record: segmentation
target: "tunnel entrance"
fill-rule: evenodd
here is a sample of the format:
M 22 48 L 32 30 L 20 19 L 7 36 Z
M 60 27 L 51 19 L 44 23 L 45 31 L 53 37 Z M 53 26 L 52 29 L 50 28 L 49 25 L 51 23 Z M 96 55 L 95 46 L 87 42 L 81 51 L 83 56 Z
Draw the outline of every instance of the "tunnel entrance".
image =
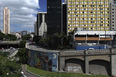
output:
M 93 60 L 89 62 L 89 70 L 91 71 L 88 71 L 92 74 L 101 75 L 111 75 L 111 74 L 110 70 L 111 72 L 110 62 L 103 60 Z
M 84 73 L 85 69 L 84 68 L 84 61 L 77 59 L 69 59 L 65 61 L 66 65 L 65 66 L 66 68 L 64 69 L 68 72 L 83 73 Z

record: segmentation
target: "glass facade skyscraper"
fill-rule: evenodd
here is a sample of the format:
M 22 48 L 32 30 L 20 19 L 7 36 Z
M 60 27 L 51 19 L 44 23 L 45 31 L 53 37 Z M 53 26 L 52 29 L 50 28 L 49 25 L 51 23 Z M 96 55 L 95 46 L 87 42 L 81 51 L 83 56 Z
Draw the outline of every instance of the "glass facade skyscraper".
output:
M 47 35 L 51 35 L 58 32 L 59 33 L 61 33 L 61 12 L 62 0 L 47 0 L 47 12 L 46 16 L 47 30 Z

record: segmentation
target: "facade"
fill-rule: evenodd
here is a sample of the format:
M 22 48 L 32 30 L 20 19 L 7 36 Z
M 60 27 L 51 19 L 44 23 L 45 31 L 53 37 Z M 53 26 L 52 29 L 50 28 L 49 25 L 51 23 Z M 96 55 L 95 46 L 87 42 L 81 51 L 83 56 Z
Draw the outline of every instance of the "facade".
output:
M 3 11 L 3 33 L 8 34 L 10 34 L 10 11 L 6 6 Z
M 105 44 L 112 45 L 112 41 L 113 41 L 116 34 L 116 31 L 77 31 L 74 35 L 74 41 L 79 45 L 88 45 L 86 44 L 94 45 Z
M 64 34 L 67 35 L 67 5 L 68 4 L 64 3 L 62 5 L 62 23 L 61 21 L 62 25 L 62 28 L 61 28 Z
M 62 4 L 62 0 L 47 0 L 47 14 L 46 18 L 47 28 L 47 35 L 51 35 L 55 33 L 61 33 L 61 24 L 62 26 L 61 21 L 61 10 Z
M 34 31 L 35 29 L 35 34 L 39 36 L 46 37 L 47 35 L 47 26 L 45 20 L 46 12 L 39 12 L 37 15 L 37 23 L 35 23 L 35 24 L 34 27 L 35 25 Z
M 17 39 L 21 38 L 21 37 L 20 33 L 16 32 L 10 32 L 10 34 L 14 35 L 18 38 Z
M 111 30 L 116 30 L 116 0 L 114 0 L 112 1 L 114 2 L 110 3 L 110 8 L 111 8 L 110 12 L 110 16 L 111 18 L 110 20 L 111 24 L 110 22 L 111 26 Z
M 109 3 L 113 0 L 67 0 L 67 13 L 68 13 L 67 17 L 68 15 L 67 20 L 68 32 L 70 32 L 74 30 L 74 28 L 83 28 L 84 31 L 106 31 L 104 30 L 108 31 L 110 30 L 109 23 Z
M 37 20 L 34 24 L 34 32 L 36 36 L 37 34 Z
M 29 32 L 24 30 L 20 32 L 21 36 L 27 35 L 28 33 Z

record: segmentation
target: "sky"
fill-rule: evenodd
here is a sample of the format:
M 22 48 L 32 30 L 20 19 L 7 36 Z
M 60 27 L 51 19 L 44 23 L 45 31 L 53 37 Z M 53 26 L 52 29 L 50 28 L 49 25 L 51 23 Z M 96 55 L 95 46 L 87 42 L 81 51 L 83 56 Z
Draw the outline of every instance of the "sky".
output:
M 3 10 L 5 6 L 9 7 L 7 8 L 10 9 L 10 32 L 19 32 L 24 30 L 31 31 L 33 32 L 34 30 L 34 22 L 36 21 L 36 17 L 38 12 L 45 12 L 47 11 L 46 6 L 47 8 L 47 0 L 0 0 L 0 29 L 3 29 Z

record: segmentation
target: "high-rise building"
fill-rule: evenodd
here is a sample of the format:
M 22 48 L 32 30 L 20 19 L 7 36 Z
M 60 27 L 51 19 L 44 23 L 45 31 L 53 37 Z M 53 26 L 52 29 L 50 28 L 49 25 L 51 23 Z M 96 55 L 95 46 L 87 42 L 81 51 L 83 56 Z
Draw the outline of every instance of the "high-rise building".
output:
M 61 10 L 62 4 L 62 0 L 47 0 L 47 14 L 46 18 L 47 28 L 47 35 L 51 35 L 58 32 L 59 33 L 61 33 Z
M 61 28 L 62 26 L 61 30 L 62 29 L 61 31 L 66 35 L 67 35 L 67 4 L 64 2 L 62 5 L 62 20 L 61 18 L 62 22 L 61 21 L 62 25 Z
M 45 20 L 46 12 L 38 12 L 37 17 L 37 23 L 34 24 L 35 28 L 35 34 L 39 36 L 46 37 L 47 35 L 47 26 Z
M 10 11 L 6 6 L 3 11 L 3 32 L 6 34 L 10 34 Z
M 110 0 L 67 0 L 67 17 L 68 15 L 67 20 L 68 32 L 70 32 L 74 30 L 76 28 L 82 28 L 82 30 L 89 31 L 106 31 L 104 30 L 108 31 L 110 30 L 109 23 L 109 6 Z
M 113 0 L 111 4 L 110 2 L 110 26 L 111 30 L 116 30 L 116 0 Z

